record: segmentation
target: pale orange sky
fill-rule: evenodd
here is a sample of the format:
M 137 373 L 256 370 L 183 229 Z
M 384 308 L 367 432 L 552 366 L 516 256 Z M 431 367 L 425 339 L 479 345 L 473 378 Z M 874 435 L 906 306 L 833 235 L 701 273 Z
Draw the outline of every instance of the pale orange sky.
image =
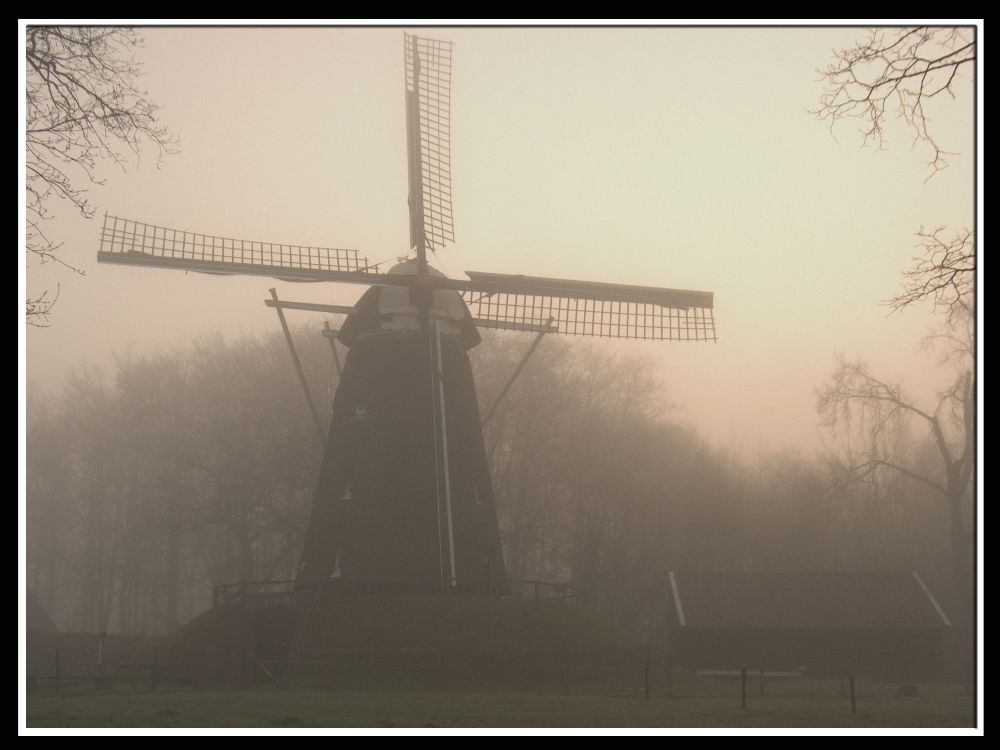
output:
M 418 32 L 454 41 L 453 169 L 456 243 L 441 254 L 445 272 L 491 271 L 715 291 L 718 344 L 632 343 L 614 345 L 658 358 L 668 399 L 711 441 L 754 455 L 759 448 L 812 450 L 819 445 L 814 392 L 831 370 L 836 352 L 861 356 L 887 377 L 903 379 L 916 392 L 929 395 L 940 376 L 915 347 L 933 320 L 926 308 L 889 316 L 879 302 L 895 293 L 915 251 L 913 233 L 922 225 L 972 226 L 974 215 L 974 113 L 971 89 L 931 110 L 938 137 L 952 153 L 950 168 L 927 181 L 926 154 L 901 123 L 890 123 L 888 151 L 862 150 L 851 122 L 837 129 L 838 141 L 806 111 L 816 106 L 821 90 L 816 69 L 863 34 L 863 29 L 809 28 L 480 29 L 446 28 Z M 408 243 L 401 29 L 151 28 L 145 30 L 143 86 L 162 108 L 161 119 L 181 140 L 181 153 L 154 169 L 151 151 L 125 174 L 109 168 L 106 185 L 90 191 L 97 210 L 179 229 L 257 240 L 356 248 L 375 261 L 404 254 Z M 181 346 L 209 330 L 275 332 L 278 321 L 262 303 L 272 285 L 282 298 L 352 304 L 362 290 L 351 286 L 297 285 L 257 278 L 224 278 L 95 264 L 100 220 L 85 222 L 56 205 L 60 218 L 49 227 L 65 243 L 63 257 L 88 273 L 79 279 L 51 265 L 29 271 L 33 290 L 60 282 L 63 290 L 50 329 L 28 329 L 26 356 L 30 386 L 49 393 L 83 360 L 106 365 L 115 350 Z M 294 322 L 321 320 L 306 313 L 290 313 Z

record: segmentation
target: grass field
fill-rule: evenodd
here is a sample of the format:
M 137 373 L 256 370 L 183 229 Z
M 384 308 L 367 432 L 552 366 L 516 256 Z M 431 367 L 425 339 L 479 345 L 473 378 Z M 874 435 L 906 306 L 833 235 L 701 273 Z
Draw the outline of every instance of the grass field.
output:
M 739 679 L 698 680 L 692 677 L 671 698 L 661 691 L 645 701 L 642 689 L 576 684 L 569 693 L 495 690 L 453 682 L 446 690 L 434 683 L 421 690 L 378 687 L 356 688 L 281 685 L 255 688 L 171 689 L 96 692 L 82 685 L 57 694 L 46 689 L 27 693 L 27 727 L 269 727 L 274 728 L 337 727 L 498 727 L 634 727 L 638 728 L 675 727 L 809 727 L 828 728 L 875 727 L 973 727 L 973 699 L 957 686 L 921 686 L 917 696 L 900 696 L 896 685 L 863 682 L 858 684 L 857 715 L 851 715 L 850 700 L 839 692 L 837 680 L 780 680 L 768 685 L 765 696 L 748 691 L 747 709 L 741 709 Z
M 856 682 L 856 713 L 852 713 L 846 681 L 833 674 L 799 677 L 749 676 L 746 708 L 742 708 L 740 676 L 703 677 L 680 668 L 671 673 L 655 660 L 648 674 L 650 699 L 645 701 L 647 651 L 579 607 L 562 602 L 386 596 L 332 598 L 311 614 L 305 657 L 272 665 L 273 674 L 258 660 L 226 660 L 217 647 L 213 658 L 236 669 L 217 670 L 206 646 L 234 640 L 234 654 L 250 647 L 206 615 L 168 639 L 108 638 L 105 649 L 106 665 L 146 664 L 145 672 L 104 672 L 123 678 L 99 693 L 94 686 L 96 639 L 92 636 L 54 634 L 29 641 L 26 727 L 217 728 L 582 728 L 973 728 L 975 699 L 961 685 L 920 685 L 915 695 L 901 695 L 898 682 L 881 682 L 859 676 Z M 55 692 L 55 651 L 61 653 L 61 692 Z M 150 687 L 154 648 L 161 689 Z

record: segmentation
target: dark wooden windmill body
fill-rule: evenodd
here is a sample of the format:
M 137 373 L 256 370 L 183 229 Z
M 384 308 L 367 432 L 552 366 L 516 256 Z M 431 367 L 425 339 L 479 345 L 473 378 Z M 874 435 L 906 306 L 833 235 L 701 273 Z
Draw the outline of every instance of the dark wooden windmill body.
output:
M 348 313 L 337 338 L 350 349 L 335 397 L 328 432 L 319 426 L 327 441 L 297 581 L 304 588 L 341 578 L 370 586 L 406 590 L 453 590 L 498 594 L 508 591 L 494 496 L 484 445 L 479 408 L 467 351 L 480 343 L 480 327 L 532 332 L 633 339 L 715 341 L 712 293 L 466 271 L 468 279 L 448 279 L 429 266 L 426 252 L 436 252 L 453 240 L 450 176 L 450 101 L 451 43 L 405 35 L 406 97 L 411 258 L 383 274 L 355 251 L 228 239 L 106 216 L 97 260 L 101 262 L 172 268 L 216 274 L 262 275 L 289 281 L 355 283 L 370 287 L 353 307 L 268 300 L 274 307 Z

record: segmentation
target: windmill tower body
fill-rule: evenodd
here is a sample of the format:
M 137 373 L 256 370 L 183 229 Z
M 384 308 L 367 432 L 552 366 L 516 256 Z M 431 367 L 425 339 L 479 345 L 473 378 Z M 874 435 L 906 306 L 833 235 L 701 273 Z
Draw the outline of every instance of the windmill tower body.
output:
M 494 495 L 483 442 L 479 407 L 467 352 L 480 342 L 479 329 L 486 327 L 538 334 L 529 354 L 545 334 L 553 333 L 622 339 L 715 341 L 714 296 L 707 292 L 467 271 L 468 279 L 449 279 L 428 266 L 427 254 L 453 241 L 450 164 L 450 43 L 404 36 L 411 251 L 417 256 L 382 274 L 355 251 L 241 240 L 171 229 L 105 215 L 98 262 L 224 274 L 257 275 L 290 281 L 362 284 L 369 287 L 353 307 L 288 302 L 266 301 L 269 306 L 348 314 L 338 336 L 349 352 L 334 401 L 325 451 L 296 583 L 299 588 L 321 586 L 338 579 L 371 587 L 398 590 L 451 590 L 495 594 L 508 592 Z
M 505 593 L 507 589 L 497 517 L 473 378 L 467 352 L 481 340 L 466 305 L 457 291 L 439 290 L 432 293 L 429 315 L 436 329 L 431 336 L 420 324 L 420 305 L 411 299 L 413 289 L 382 284 L 368 289 L 340 330 L 339 340 L 350 349 L 334 400 L 327 447 L 313 505 L 298 583 L 309 587 L 342 577 L 355 583 L 405 590 L 436 590 L 442 587 L 481 593 Z M 415 274 L 416 264 L 408 262 L 389 272 Z M 443 405 L 432 396 L 438 385 L 438 368 L 443 385 Z M 444 488 L 443 465 L 447 464 L 447 484 Z

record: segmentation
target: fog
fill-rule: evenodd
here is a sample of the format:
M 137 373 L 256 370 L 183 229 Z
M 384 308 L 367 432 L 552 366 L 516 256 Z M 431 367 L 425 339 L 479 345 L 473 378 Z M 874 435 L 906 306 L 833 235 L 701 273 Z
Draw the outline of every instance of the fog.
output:
M 975 330 L 953 305 L 952 340 L 926 344 L 948 317 L 926 300 L 893 312 L 888 304 L 919 254 L 917 230 L 976 226 L 975 94 L 966 81 L 925 111 L 950 165 L 934 173 L 931 150 L 898 118 L 886 120 L 883 149 L 866 146 L 854 120 L 830 127 L 814 115 L 823 87 L 818 70 L 864 34 L 856 28 L 424 28 L 418 34 L 454 41 L 451 151 L 456 242 L 430 259 L 452 279 L 475 271 L 714 292 L 716 342 L 611 341 L 547 334 L 507 393 L 504 386 L 532 345 L 531 335 L 484 330 L 478 347 L 436 354 L 449 393 L 477 391 L 480 415 L 506 392 L 480 436 L 472 397 L 465 433 L 443 387 L 408 425 L 445 418 L 454 440 L 425 472 L 421 454 L 376 419 L 371 403 L 338 395 L 330 342 L 320 331 L 344 317 L 285 311 L 319 419 L 341 442 L 319 442 L 278 319 L 265 298 L 353 306 L 366 288 L 96 263 L 103 213 L 181 230 L 267 242 L 356 249 L 383 270 L 409 251 L 402 28 L 142 28 L 142 84 L 179 147 L 158 162 L 151 146 L 119 167 L 101 162 L 86 190 L 96 218 L 82 218 L 66 200 L 49 199 L 45 231 L 63 263 L 27 259 L 26 295 L 59 295 L 45 325 L 23 325 L 21 356 L 27 589 L 36 632 L 28 666 L 45 681 L 52 648 L 90 665 L 90 648 L 36 633 L 111 634 L 92 677 L 111 680 L 112 659 L 158 686 L 161 659 L 177 667 L 173 685 L 281 679 L 287 670 L 311 689 L 334 673 L 301 671 L 301 662 L 345 666 L 360 653 L 362 690 L 428 679 L 429 690 L 457 690 L 456 669 L 496 669 L 496 684 L 563 695 L 592 684 L 672 698 L 747 692 L 746 669 L 759 670 L 761 699 L 766 677 L 806 677 L 855 701 L 853 679 L 899 683 L 901 691 L 926 678 L 950 682 L 943 722 L 969 726 L 972 652 L 976 506 L 976 375 L 965 334 Z M 408 597 L 374 587 L 353 598 L 370 538 L 397 556 L 402 571 L 430 483 L 459 488 L 449 585 L 481 595 Z M 413 484 L 412 523 L 387 503 L 390 533 L 325 544 L 320 526 L 350 537 L 354 517 L 386 499 L 367 489 L 391 474 L 400 487 L 382 490 L 391 501 Z M 312 539 L 315 600 L 302 614 L 304 556 Z M 251 605 L 236 631 L 198 615 Z M 909 724 L 924 708 L 895 716 L 887 703 L 861 721 Z M 435 553 L 445 581 L 439 488 Z M 458 553 L 489 573 L 455 574 Z M 322 587 L 336 586 L 337 607 L 322 603 Z M 374 358 L 356 382 L 382 377 Z M 238 583 L 283 581 L 281 592 Z M 455 623 L 478 623 L 450 641 Z
M 940 138 L 955 153 L 949 168 L 928 181 L 927 156 L 900 122 L 889 123 L 887 150 L 862 149 L 851 121 L 834 132 L 808 114 L 821 93 L 816 70 L 858 34 L 855 29 L 451 29 L 425 32 L 455 41 L 453 166 L 456 243 L 440 254 L 439 265 L 452 276 L 468 269 L 714 291 L 719 338 L 717 345 L 628 345 L 659 360 L 670 398 L 702 435 L 751 456 L 761 447 L 815 449 L 818 445 L 814 392 L 833 367 L 835 353 L 859 356 L 921 394 L 931 394 L 938 377 L 916 346 L 933 321 L 926 308 L 889 316 L 881 302 L 898 291 L 901 273 L 917 252 L 913 233 L 922 225 L 970 226 L 973 213 L 973 103 L 963 94 L 932 112 Z M 179 229 L 250 239 L 358 249 L 374 262 L 405 254 L 408 239 L 400 29 L 290 29 L 146 28 L 142 85 L 162 108 L 160 119 L 180 140 L 180 152 L 155 168 L 153 152 L 123 173 L 108 167 L 88 196 L 99 214 L 106 212 Z M 28 330 L 27 363 L 30 386 L 52 393 L 81 360 L 104 363 L 125 346 L 141 352 L 183 344 L 206 332 L 273 331 L 278 323 L 262 302 L 273 282 L 95 265 L 100 220 L 82 221 L 57 202 L 48 232 L 64 245 L 60 257 L 87 272 L 80 278 L 53 263 L 30 269 L 31 290 L 61 288 L 51 328 Z M 358 288 L 276 284 L 281 298 L 353 304 Z M 307 313 L 290 313 L 294 322 L 311 320 Z

